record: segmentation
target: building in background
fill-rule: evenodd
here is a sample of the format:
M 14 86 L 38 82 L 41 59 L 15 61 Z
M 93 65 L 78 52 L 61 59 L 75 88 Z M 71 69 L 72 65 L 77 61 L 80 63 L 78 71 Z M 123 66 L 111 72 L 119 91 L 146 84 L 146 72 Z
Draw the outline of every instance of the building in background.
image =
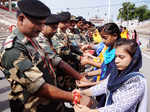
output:
M 101 18 L 95 17 L 91 18 L 88 20 L 97 26 L 103 26 L 101 25 L 105 24 L 105 20 Z

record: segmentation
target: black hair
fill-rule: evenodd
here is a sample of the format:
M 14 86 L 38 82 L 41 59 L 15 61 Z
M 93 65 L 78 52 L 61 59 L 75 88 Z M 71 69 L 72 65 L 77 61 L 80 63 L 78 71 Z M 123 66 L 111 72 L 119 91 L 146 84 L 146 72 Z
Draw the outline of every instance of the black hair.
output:
M 101 32 L 103 28 L 103 26 L 98 26 L 97 28 L 99 32 Z
M 121 38 L 120 33 L 121 33 L 119 28 L 117 24 L 113 23 L 108 23 L 104 25 L 103 24 L 103 29 L 100 31 L 107 33 L 111 35 L 117 35 L 118 39 L 117 37 L 117 40 Z
M 137 42 L 137 34 L 136 30 L 132 31 L 134 32 L 134 35 L 133 40 Z
M 114 45 L 115 48 L 122 46 L 127 46 L 125 48 L 126 52 L 130 54 L 131 57 L 133 57 L 135 53 L 138 46 L 138 44 L 133 40 L 123 38 L 118 40 L 117 40 Z

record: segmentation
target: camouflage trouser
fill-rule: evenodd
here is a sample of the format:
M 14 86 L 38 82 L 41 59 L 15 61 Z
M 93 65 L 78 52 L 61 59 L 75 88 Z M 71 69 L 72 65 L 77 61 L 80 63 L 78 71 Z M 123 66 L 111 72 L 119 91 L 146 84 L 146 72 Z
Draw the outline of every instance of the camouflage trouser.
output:
M 38 105 L 36 109 L 35 110 L 33 109 L 25 110 L 24 107 L 23 103 L 20 101 L 16 99 L 17 100 L 11 100 L 9 101 L 11 112 L 51 112 L 49 111 L 54 112 L 67 112 L 64 110 L 66 110 L 63 102 L 57 101 L 58 102 L 54 101 L 51 102 L 47 105 L 41 105 L 43 104 Z
M 42 106 L 44 105 L 39 105 L 37 109 L 37 112 L 65 112 L 65 108 L 64 103 L 59 101 L 54 101 L 56 102 L 52 102 L 48 105 Z
M 65 107 L 64 102 L 60 101 L 52 101 L 47 105 L 43 105 L 41 104 L 37 106 L 36 110 L 33 110 L 29 109 L 28 111 L 24 110 L 24 105 L 18 100 L 11 100 L 9 101 L 10 105 L 11 112 L 74 112 L 73 108 L 69 108 Z

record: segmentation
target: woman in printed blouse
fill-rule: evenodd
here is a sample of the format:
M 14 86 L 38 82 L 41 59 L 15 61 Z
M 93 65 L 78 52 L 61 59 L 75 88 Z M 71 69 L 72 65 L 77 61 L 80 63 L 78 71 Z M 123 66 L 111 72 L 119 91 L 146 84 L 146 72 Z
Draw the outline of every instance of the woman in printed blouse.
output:
M 146 80 L 143 75 L 139 72 L 139 70 L 142 66 L 142 58 L 140 49 L 136 42 L 132 40 L 121 39 L 116 42 L 115 47 L 115 62 L 111 71 L 111 72 L 108 77 L 97 85 L 85 90 L 80 91 L 78 90 L 73 90 L 79 92 L 81 93 L 79 94 L 84 94 L 88 96 L 98 96 L 104 93 L 106 93 L 107 99 L 104 107 L 93 109 L 91 109 L 85 106 L 77 104 L 74 107 L 75 112 L 138 112 L 146 112 L 146 108 L 147 100 L 146 102 L 147 93 L 146 91 L 147 87 Z

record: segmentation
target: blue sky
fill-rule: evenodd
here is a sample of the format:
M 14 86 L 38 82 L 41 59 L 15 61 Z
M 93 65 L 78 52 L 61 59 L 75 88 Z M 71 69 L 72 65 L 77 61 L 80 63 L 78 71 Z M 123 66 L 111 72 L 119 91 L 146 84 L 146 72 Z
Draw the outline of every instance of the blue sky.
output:
M 62 11 L 68 11 L 72 13 L 73 15 L 78 16 L 80 15 L 86 18 L 87 19 L 97 16 L 101 18 L 107 18 L 108 12 L 108 2 L 109 0 L 40 0 L 44 3 L 51 9 L 52 13 L 56 13 Z M 110 18 L 113 18 L 111 19 L 116 20 L 118 13 L 118 9 L 122 7 L 122 3 L 128 1 L 136 4 L 136 6 L 145 5 L 145 4 L 149 6 L 149 10 L 150 8 L 150 0 L 110 0 L 111 8 L 110 14 Z

